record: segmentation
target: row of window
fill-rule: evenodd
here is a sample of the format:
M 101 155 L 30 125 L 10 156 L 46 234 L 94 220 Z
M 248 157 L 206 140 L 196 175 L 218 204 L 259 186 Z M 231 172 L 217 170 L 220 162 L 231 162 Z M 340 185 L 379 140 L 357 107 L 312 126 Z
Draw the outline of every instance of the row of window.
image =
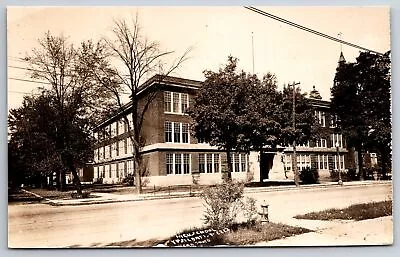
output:
M 166 153 L 166 170 L 167 174 L 191 174 L 191 155 L 182 153 Z M 212 153 L 200 153 L 198 156 L 198 167 L 200 173 L 221 173 L 221 161 L 220 154 Z M 244 154 L 231 154 L 231 159 L 233 170 L 233 172 L 248 172 L 248 155 Z
M 339 147 L 342 148 L 343 148 L 343 138 L 341 134 L 331 134 L 330 139 L 330 146 L 332 147 L 336 147 L 336 143 L 338 143 Z M 318 139 L 320 140 L 316 140 L 315 145 L 315 147 L 320 148 L 327 148 L 327 140 L 322 138 Z M 310 147 L 310 143 L 308 142 L 306 143 L 301 145 L 297 145 L 297 146 L 306 147 Z
M 308 167 L 311 167 L 311 155 L 297 155 L 297 167 L 302 170 Z M 329 155 L 317 155 L 317 169 L 324 170 L 328 170 L 329 168 Z M 345 164 L 344 155 L 340 155 L 338 159 L 336 155 L 334 155 L 331 160 L 332 161 L 334 166 L 333 165 L 334 170 L 337 170 L 339 165 L 341 170 L 345 169 Z M 292 168 L 292 154 L 288 154 L 284 156 L 284 164 L 285 170 L 291 170 Z
M 164 112 L 167 113 L 181 114 L 185 114 L 189 106 L 189 95 L 186 93 L 182 93 L 166 91 L 164 93 Z
M 319 123 L 322 127 L 326 127 L 326 116 L 324 111 L 315 111 L 315 116 Z M 331 121 L 330 128 L 336 128 L 337 126 L 337 117 L 335 116 L 331 116 Z
M 125 138 L 125 139 L 118 141 L 106 146 L 104 146 L 94 150 L 94 159 L 95 161 L 109 158 L 114 158 L 118 156 L 129 155 L 133 154 L 132 153 L 132 142 L 131 138 Z
M 122 162 L 96 166 L 94 168 L 94 178 L 123 178 L 127 176 L 129 174 L 133 174 L 134 172 L 134 162 L 131 160 Z
M 112 138 L 116 136 L 121 135 L 127 132 L 128 130 L 128 124 L 126 124 L 125 119 L 121 116 L 120 120 L 113 122 L 105 127 L 101 130 L 97 132 L 94 132 L 94 136 L 95 140 L 97 140 L 101 141 L 108 138 Z M 127 115 L 127 119 L 129 123 L 129 127 L 132 129 L 133 126 L 132 117 L 131 115 Z

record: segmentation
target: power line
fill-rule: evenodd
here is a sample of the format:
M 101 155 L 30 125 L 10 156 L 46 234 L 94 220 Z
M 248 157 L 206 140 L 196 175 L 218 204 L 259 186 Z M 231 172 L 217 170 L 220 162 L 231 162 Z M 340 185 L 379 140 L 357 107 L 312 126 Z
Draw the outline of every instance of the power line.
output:
M 42 84 L 46 84 L 51 85 L 51 83 L 45 82 L 36 81 L 24 79 L 9 77 L 8 78 L 8 79 L 20 81 L 27 82 Z
M 8 93 L 25 94 L 23 95 L 41 95 L 36 93 L 31 93 L 19 91 L 8 90 Z
M 284 23 L 295 27 L 300 29 L 317 35 L 337 42 L 348 45 L 355 48 L 374 53 L 379 55 L 383 55 L 382 53 L 372 50 L 363 47 L 334 37 L 328 35 L 309 28 L 303 26 L 298 24 L 279 17 L 266 12 L 251 6 L 245 6 L 243 7 L 247 9 L 273 19 Z

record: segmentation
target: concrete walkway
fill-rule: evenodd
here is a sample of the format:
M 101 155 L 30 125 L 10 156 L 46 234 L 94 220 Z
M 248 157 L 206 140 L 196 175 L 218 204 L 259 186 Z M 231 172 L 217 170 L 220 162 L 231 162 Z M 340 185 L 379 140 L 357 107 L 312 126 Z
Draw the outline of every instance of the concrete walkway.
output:
M 79 205 L 98 204 L 111 203 L 136 201 L 179 198 L 199 196 L 200 191 L 194 191 L 190 192 L 185 192 L 155 193 L 135 194 L 137 193 L 127 194 L 101 193 L 91 193 L 92 198 L 78 199 L 65 199 L 53 200 L 44 198 L 44 202 L 56 206 L 68 206 Z M 349 187 L 372 186 L 379 184 L 391 184 L 393 181 L 355 181 L 353 182 L 345 182 L 343 186 L 338 185 L 336 182 L 324 183 L 325 184 L 302 185 L 300 187 L 292 186 L 282 186 L 260 187 L 245 187 L 245 193 L 251 193 L 274 192 L 294 190 L 311 190 L 317 188 Z M 41 197 L 31 192 L 25 191 L 41 198 Z
M 319 229 L 314 232 L 302 234 L 282 239 L 266 242 L 257 243 L 255 246 L 277 246 L 281 247 L 294 246 L 342 246 L 373 245 L 389 245 L 393 244 L 393 217 L 391 216 L 377 218 L 359 221 L 342 221 L 326 222 L 325 227 Z M 305 226 L 306 223 L 299 220 L 299 226 L 311 229 L 321 221 L 306 221 L 312 226 Z

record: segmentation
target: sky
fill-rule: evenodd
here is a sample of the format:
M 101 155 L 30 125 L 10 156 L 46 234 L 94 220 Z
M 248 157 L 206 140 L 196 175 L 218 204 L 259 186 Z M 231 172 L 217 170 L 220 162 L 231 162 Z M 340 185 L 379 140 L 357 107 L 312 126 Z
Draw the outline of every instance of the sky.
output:
M 330 92 L 341 49 L 347 61 L 354 62 L 360 50 L 306 32 L 240 7 L 140 7 L 60 7 L 56 8 L 30 7 L 8 7 L 7 12 L 7 54 L 8 76 L 8 109 L 20 107 L 24 95 L 34 92 L 41 84 L 19 81 L 14 79 L 30 79 L 28 71 L 20 68 L 28 67 L 26 63 L 19 60 L 39 45 L 36 41 L 48 31 L 54 35 L 63 35 L 68 37 L 70 42 L 76 46 L 82 41 L 91 39 L 95 41 L 105 38 L 112 38 L 111 30 L 116 19 L 130 20 L 138 14 L 140 24 L 144 35 L 148 40 L 159 42 L 161 50 L 176 51 L 166 62 L 170 62 L 191 47 L 189 58 L 177 71 L 174 76 L 197 80 L 204 80 L 203 71 L 208 70 L 216 71 L 226 63 L 229 55 L 239 58 L 239 68 L 252 73 L 254 55 L 254 72 L 261 77 L 268 72 L 276 74 L 280 88 L 286 83 L 299 82 L 303 92 L 310 92 L 314 85 L 325 101 L 330 99 Z M 390 50 L 390 9 L 385 7 L 297 7 L 255 6 L 264 11 L 323 33 L 335 37 L 340 33 L 343 40 L 383 53 Z

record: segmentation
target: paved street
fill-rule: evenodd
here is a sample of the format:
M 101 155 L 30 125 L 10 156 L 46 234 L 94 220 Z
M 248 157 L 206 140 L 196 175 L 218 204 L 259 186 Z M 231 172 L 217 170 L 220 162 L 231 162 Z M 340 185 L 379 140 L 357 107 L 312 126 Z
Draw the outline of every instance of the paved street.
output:
M 90 205 L 56 207 L 44 204 L 9 205 L 9 247 L 46 247 L 79 246 L 84 247 L 100 245 L 120 241 L 135 239 L 139 241 L 154 238 L 164 238 L 185 228 L 202 225 L 201 219 L 203 210 L 202 201 L 198 198 L 188 198 L 144 201 Z M 392 188 L 390 184 L 379 184 L 371 186 L 322 188 L 305 189 L 275 192 L 253 193 L 249 195 L 257 199 L 259 203 L 263 200 L 270 204 L 270 220 L 274 222 L 281 222 L 286 224 L 299 225 L 309 228 L 316 229 L 324 228 L 328 222 L 312 222 L 293 219 L 293 215 L 334 207 L 344 207 L 356 203 L 386 200 L 391 198 L 391 192 Z

